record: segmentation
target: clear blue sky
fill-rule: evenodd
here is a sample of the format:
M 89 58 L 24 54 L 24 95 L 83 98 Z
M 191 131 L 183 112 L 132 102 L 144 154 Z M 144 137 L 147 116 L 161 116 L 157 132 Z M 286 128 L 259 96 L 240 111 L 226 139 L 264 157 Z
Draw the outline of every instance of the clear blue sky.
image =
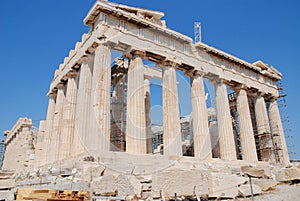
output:
M 298 84 L 300 72 L 300 65 L 298 60 L 300 56 L 300 0 L 275 0 L 271 1 L 263 0 L 243 1 L 239 0 L 191 0 L 187 1 L 171 0 L 114 0 L 119 3 L 161 11 L 165 12 L 165 18 L 168 27 L 193 38 L 193 21 L 201 21 L 203 42 L 235 55 L 250 62 L 261 60 L 275 67 L 283 73 L 283 82 L 285 91 L 288 95 L 287 99 L 288 109 L 296 153 L 296 158 L 300 158 L 300 121 L 300 110 L 298 105 L 300 98 Z M 93 4 L 95 0 L 25 0 L 9 0 L 0 2 L 0 38 L 1 42 L 0 55 L 1 76 L 0 81 L 1 96 L 0 103 L 0 132 L 10 129 L 18 118 L 25 116 L 32 118 L 35 124 L 40 120 L 45 118 L 48 100 L 46 96 L 54 71 L 68 54 L 70 49 L 74 47 L 75 43 L 81 39 L 81 35 L 89 29 L 83 25 L 82 21 L 88 11 Z

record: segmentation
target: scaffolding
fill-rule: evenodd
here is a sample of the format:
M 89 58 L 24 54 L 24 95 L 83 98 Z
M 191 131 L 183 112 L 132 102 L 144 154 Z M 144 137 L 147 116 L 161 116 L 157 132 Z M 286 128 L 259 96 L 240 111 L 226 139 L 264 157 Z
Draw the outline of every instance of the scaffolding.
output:
M 291 124 L 288 113 L 286 99 L 284 98 L 288 95 L 286 94 L 285 94 L 283 89 L 283 85 L 281 81 L 278 81 L 277 83 L 278 93 L 279 91 L 279 96 L 278 101 L 277 99 L 279 109 L 281 116 L 283 129 L 286 137 L 286 142 L 290 158 L 294 158 L 296 154 L 294 147 L 294 144 L 293 135 L 291 131 Z
M 201 23 L 199 22 L 194 22 L 194 35 L 195 39 L 194 40 L 195 44 L 199 42 L 202 42 L 202 38 L 201 27 Z
M 236 147 L 236 151 L 237 159 L 242 159 L 242 148 L 241 144 L 240 135 L 239 123 L 237 109 L 236 98 L 237 100 L 237 95 L 235 92 L 228 95 L 228 96 L 230 108 L 231 117 L 232 121 L 232 125 L 234 134 L 235 143 Z
M 5 140 L 2 139 L 0 142 L 0 169 L 2 168 L 3 158 L 4 160 L 5 146 Z
M 110 140 L 112 144 L 111 150 L 118 151 L 124 152 L 126 149 L 126 139 L 125 135 L 126 131 L 126 117 L 127 109 L 126 105 L 127 97 L 127 66 L 128 66 L 126 62 L 128 62 L 123 58 L 116 58 L 112 64 L 112 76 L 111 80 L 112 80 L 110 91 L 111 97 L 110 112 L 111 134 L 111 138 Z M 121 87 L 122 88 L 118 90 L 122 90 L 123 94 L 123 99 L 118 100 L 114 100 L 115 92 L 116 91 L 118 91 L 117 87 Z M 120 111 L 121 116 L 114 116 L 114 112 L 113 109 L 117 109 L 119 113 Z
M 260 126 L 257 125 L 255 114 L 255 98 L 250 96 L 248 98 L 249 102 L 250 112 L 252 123 L 253 128 L 256 147 L 258 159 L 261 161 L 267 161 L 275 163 L 280 163 L 282 159 L 283 155 L 280 137 L 279 135 L 279 131 L 278 127 L 272 129 L 271 131 L 270 126 L 273 122 L 265 122 Z M 268 102 L 266 106 L 267 108 L 268 106 Z
M 268 161 L 276 163 L 280 163 L 283 155 L 279 133 L 279 129 L 273 129 L 271 132 L 270 125 L 273 122 L 265 122 L 262 126 L 258 127 L 256 122 L 254 105 L 255 99 L 251 97 L 248 97 L 249 103 L 250 112 L 254 135 L 257 153 L 258 159 L 261 161 Z M 238 117 L 237 106 L 237 94 L 234 92 L 228 95 L 228 96 L 232 121 L 233 130 L 235 139 L 237 155 L 237 159 L 242 159 L 242 148 L 240 136 L 240 129 Z

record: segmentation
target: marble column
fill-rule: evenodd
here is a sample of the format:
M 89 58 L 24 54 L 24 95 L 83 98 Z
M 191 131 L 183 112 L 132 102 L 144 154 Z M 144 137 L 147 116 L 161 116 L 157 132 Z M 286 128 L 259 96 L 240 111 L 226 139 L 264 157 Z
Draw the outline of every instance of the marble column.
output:
M 280 159 L 280 162 L 284 165 L 289 165 L 290 161 L 289 157 L 288 152 L 286 141 L 284 134 L 284 132 L 279 111 L 278 106 L 276 99 L 271 99 L 269 103 L 269 107 L 268 109 L 270 122 L 271 130 L 273 134 L 277 134 L 279 135 L 280 143 L 278 146 L 282 149 L 282 155 L 279 155 Z
M 86 56 L 81 59 L 82 64 L 81 65 L 79 79 L 77 97 L 76 103 L 75 119 L 74 138 L 73 145 L 71 151 L 73 156 L 83 153 L 86 149 L 85 150 L 86 143 L 86 139 L 88 134 L 90 111 L 90 107 L 92 79 L 93 59 L 93 57 L 89 55 L 90 56 Z
M 45 164 L 46 164 L 46 155 L 47 153 L 45 149 L 47 148 L 46 139 L 46 120 L 41 120 L 39 124 L 38 130 L 36 138 L 35 153 L 34 164 L 34 168 L 40 167 L 41 166 Z
M 177 86 L 176 73 L 175 66 L 168 66 L 162 67 L 162 86 L 163 120 L 163 133 L 164 155 L 171 156 L 182 156 L 182 147 L 181 134 L 180 119 L 178 99 L 178 93 Z
M 52 92 L 47 96 L 49 96 L 49 100 L 47 113 L 46 120 L 45 125 L 46 123 L 44 142 L 45 142 L 45 146 L 43 149 L 43 155 L 45 156 L 45 160 L 44 163 L 46 164 L 51 162 L 50 159 L 51 154 L 50 153 L 51 147 L 52 129 L 53 121 L 55 112 L 56 98 L 56 93 Z
M 87 143 L 88 149 L 91 154 L 95 156 L 99 156 L 104 153 L 109 151 L 110 147 L 110 102 L 111 80 L 111 49 L 109 46 L 100 44 L 95 50 L 94 67 L 93 72 L 92 85 L 91 100 L 90 123 L 90 129 L 89 134 L 87 139 Z
M 273 144 L 271 136 L 271 133 L 267 111 L 264 97 L 260 96 L 259 94 L 255 102 L 255 115 L 256 119 L 257 131 L 259 138 L 259 142 L 261 158 L 264 162 L 265 161 L 275 162 L 275 157 L 273 149 Z
M 125 129 L 124 125 L 125 121 L 124 109 L 125 109 L 124 97 L 125 87 L 125 78 L 124 74 L 118 74 L 114 76 L 113 84 L 114 88 L 112 96 L 112 113 L 111 134 L 110 139 L 111 137 L 111 146 L 110 150 L 113 151 L 125 151 L 125 146 L 124 148 L 125 142 Z
M 208 116 L 206 104 L 204 87 L 203 78 L 199 73 L 197 73 L 191 77 L 191 92 L 192 106 L 193 132 L 194 154 L 195 157 L 203 160 L 212 158 L 212 154 L 211 141 L 208 124 Z
M 147 147 L 147 153 L 150 154 L 152 153 L 152 131 L 151 114 L 151 110 L 150 93 L 150 80 L 149 78 L 145 78 L 144 82 L 145 92 L 145 113 L 146 125 Z
M 257 155 L 255 142 L 253 128 L 250 114 L 250 110 L 248 100 L 247 93 L 245 89 L 244 88 L 240 88 L 237 92 L 237 108 L 239 125 L 240 133 L 240 138 L 242 149 L 242 158 L 243 160 L 252 161 L 256 161 L 258 160 Z
M 237 160 L 235 143 L 233 130 L 231 117 L 229 103 L 227 90 L 226 86 L 222 80 L 221 80 L 215 83 L 215 87 L 216 101 L 217 119 L 218 123 L 219 141 L 220 155 L 221 159 L 232 160 Z
M 126 134 L 126 152 L 132 154 L 147 154 L 147 141 L 146 126 L 145 111 L 144 88 L 144 67 L 143 62 L 141 56 L 136 55 L 131 59 L 128 71 L 127 98 Z
M 78 87 L 77 86 L 77 80 L 78 72 L 72 71 L 68 73 L 68 79 L 66 97 L 65 105 L 64 109 L 63 120 L 62 119 L 63 126 L 61 136 L 60 151 L 59 158 L 60 160 L 65 159 L 71 156 L 71 148 L 73 145 L 74 136 L 75 116 L 75 111 Z
M 51 155 L 51 162 L 55 162 L 59 160 L 59 156 L 61 136 L 61 132 L 63 124 L 62 123 L 63 112 L 64 108 L 65 98 L 65 86 L 63 83 L 59 83 L 57 86 L 58 90 L 57 91 L 57 96 L 55 110 L 53 121 L 52 130 L 51 146 L 51 150 L 49 154 Z

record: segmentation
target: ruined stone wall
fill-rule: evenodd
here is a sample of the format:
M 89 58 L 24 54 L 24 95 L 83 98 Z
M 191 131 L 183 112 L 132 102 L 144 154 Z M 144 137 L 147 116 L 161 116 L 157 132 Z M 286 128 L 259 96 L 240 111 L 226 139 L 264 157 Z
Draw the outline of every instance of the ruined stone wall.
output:
M 6 148 L 4 155 L 3 165 L 2 166 L 2 170 L 8 170 L 21 171 L 28 167 L 29 167 L 33 164 L 35 147 L 36 131 L 32 129 L 32 123 L 31 119 L 25 118 L 20 118 L 13 127 L 12 130 L 6 132 L 6 138 L 5 142 Z

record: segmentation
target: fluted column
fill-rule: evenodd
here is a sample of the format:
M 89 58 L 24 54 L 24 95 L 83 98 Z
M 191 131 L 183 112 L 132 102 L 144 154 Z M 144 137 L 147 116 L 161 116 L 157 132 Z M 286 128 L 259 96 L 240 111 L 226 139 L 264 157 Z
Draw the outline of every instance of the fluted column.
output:
M 164 155 L 171 156 L 182 156 L 182 143 L 181 138 L 180 117 L 179 112 L 178 95 L 176 73 L 175 67 L 170 65 L 168 66 L 162 67 L 162 95 L 163 101 L 162 99 L 163 107 L 163 137 L 164 151 Z
M 145 111 L 146 125 L 147 147 L 147 153 L 152 153 L 152 134 L 151 125 L 152 127 L 151 118 L 151 110 L 150 93 L 150 80 L 147 78 L 146 77 L 144 81 L 145 93 Z
M 46 125 L 47 125 L 45 120 L 41 120 L 39 126 L 38 132 L 36 138 L 35 154 L 34 163 L 34 168 L 38 167 L 45 164 L 46 162 L 46 153 L 47 153 L 45 149 L 47 148 L 46 135 Z
M 208 117 L 206 104 L 204 87 L 203 78 L 199 73 L 197 73 L 191 77 L 191 88 L 192 108 L 193 130 L 194 155 L 196 158 L 203 159 L 208 159 L 212 158 L 212 153 L 211 142 L 208 124 Z
M 43 155 L 45 156 L 45 160 L 43 164 L 45 163 L 46 164 L 51 162 L 50 160 L 51 156 L 50 153 L 52 141 L 52 128 L 55 111 L 56 99 L 56 93 L 51 92 L 48 96 L 49 96 L 49 100 L 47 113 L 46 120 L 45 136 L 44 143 L 45 141 L 45 146 L 43 149 Z
M 231 160 L 235 160 L 237 159 L 236 154 L 236 149 L 233 130 L 229 104 L 228 95 L 226 86 L 222 80 L 216 83 L 215 82 L 216 104 L 217 116 L 218 126 L 219 138 L 220 156 L 222 159 Z
M 126 134 L 126 152 L 133 154 L 147 154 L 147 145 L 146 138 L 147 140 L 146 129 L 145 111 L 144 88 L 144 67 L 143 62 L 141 56 L 136 55 L 131 59 L 128 71 L 127 98 Z
M 110 101 L 111 79 L 111 49 L 109 46 L 100 44 L 95 50 L 94 68 L 93 70 L 91 102 L 90 127 L 89 135 L 87 139 L 88 149 L 93 155 L 98 156 L 104 153 L 109 151 L 110 147 Z
M 265 161 L 275 162 L 275 158 L 273 150 L 273 144 L 271 136 L 271 133 L 267 111 L 264 97 L 260 96 L 259 94 L 255 102 L 255 113 L 257 129 L 257 132 L 259 136 L 259 142 L 261 158 L 264 162 Z
M 247 93 L 244 88 L 240 88 L 237 92 L 237 107 L 238 117 L 240 132 L 240 137 L 242 149 L 242 159 L 245 160 L 252 161 L 256 161 L 258 160 L 257 155 L 255 142 L 253 128 L 250 113 L 249 105 L 248 100 Z
M 76 105 L 77 93 L 78 88 L 77 87 L 77 83 L 76 79 L 78 75 L 78 72 L 72 71 L 68 73 L 68 79 L 66 97 L 63 118 L 62 123 L 63 121 L 63 126 L 61 136 L 61 140 L 60 147 L 61 151 L 59 155 L 59 160 L 64 159 L 70 156 L 71 154 L 71 147 L 73 146 L 73 142 L 74 138 L 73 137 L 74 133 L 75 119 L 75 109 Z
M 282 155 L 278 156 L 280 157 L 280 162 L 285 165 L 288 165 L 290 162 L 286 141 L 282 124 L 280 114 L 278 107 L 278 105 L 276 99 L 271 99 L 269 104 L 269 108 L 268 109 L 270 122 L 271 130 L 273 134 L 279 134 L 280 142 L 280 144 L 278 145 L 282 150 Z
M 58 90 L 57 91 L 57 97 L 56 102 L 55 111 L 52 128 L 51 148 L 51 150 L 49 153 L 51 156 L 51 162 L 55 162 L 58 161 L 59 157 L 61 134 L 62 126 L 63 126 L 62 122 L 63 112 L 65 100 L 65 86 L 63 83 L 59 83 L 57 86 Z
M 91 56 L 86 56 L 82 58 L 82 62 L 80 70 L 79 80 L 78 87 L 77 100 L 75 116 L 75 121 L 74 142 L 71 151 L 73 156 L 85 152 L 86 140 L 88 133 L 89 135 L 88 131 L 90 120 L 89 122 L 90 114 L 90 110 L 91 88 L 92 75 L 93 63 L 93 57 Z
M 125 118 L 124 111 L 125 107 L 124 103 L 125 81 L 125 75 L 123 74 L 119 74 L 114 76 L 114 78 L 113 82 L 114 88 L 112 96 L 112 113 L 111 134 L 110 139 L 111 137 L 111 151 L 125 151 L 125 130 L 124 126 Z

